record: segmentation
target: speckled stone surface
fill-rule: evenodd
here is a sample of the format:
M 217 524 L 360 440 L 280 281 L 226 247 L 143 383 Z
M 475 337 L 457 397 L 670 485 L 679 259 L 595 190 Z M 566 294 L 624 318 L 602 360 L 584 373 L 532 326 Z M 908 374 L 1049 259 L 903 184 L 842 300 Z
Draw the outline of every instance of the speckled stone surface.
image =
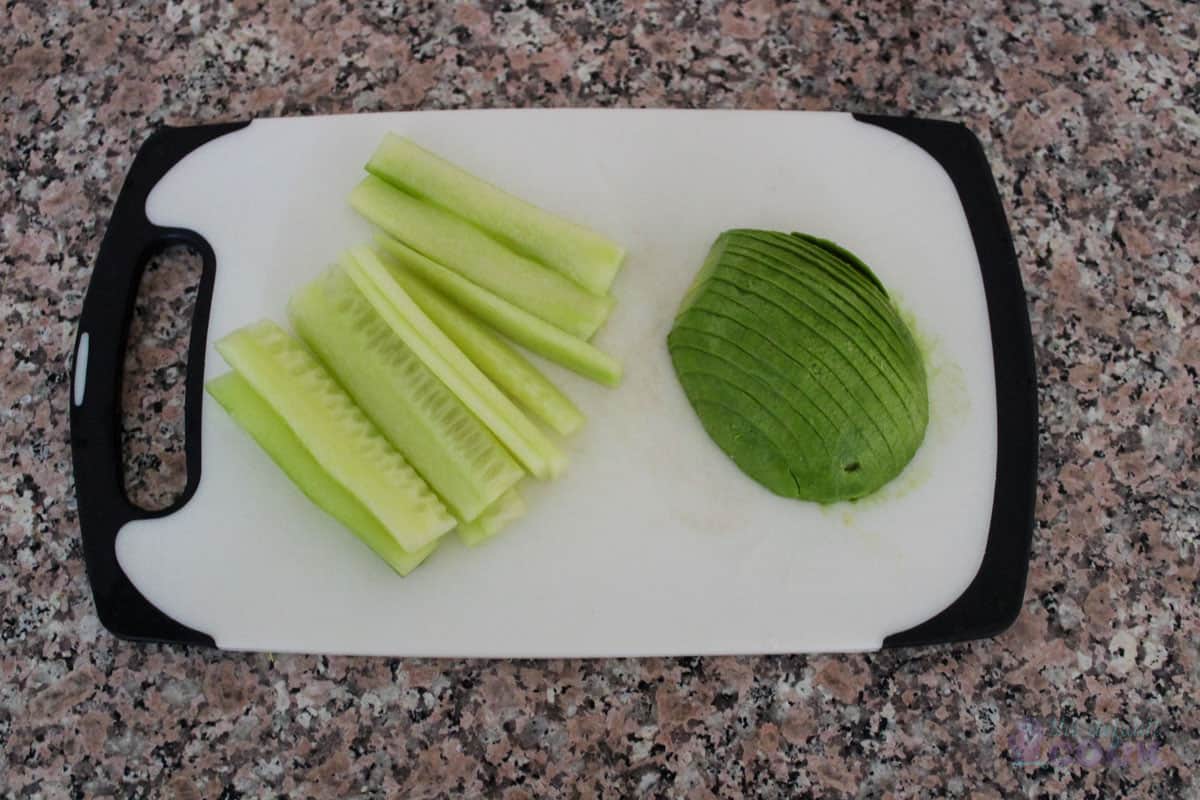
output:
M 1197 6 L 1178 3 L 1014 3 L 992 14 L 931 1 L 802 8 L 755 0 L 741 5 L 700 2 L 440 5 L 436 3 L 304 4 L 158 4 L 111 13 L 61 4 L 8 2 L 0 13 L 0 434 L 0 793 L 7 797 L 637 796 L 1080 797 L 1200 797 L 1200 625 L 1196 563 L 1200 506 L 1200 283 L 1200 85 Z M 83 569 L 67 444 L 68 356 L 92 261 L 126 167 L 152 125 L 239 119 L 256 115 L 497 106 L 614 106 L 827 109 L 940 116 L 966 121 L 985 142 L 1009 214 L 1029 299 L 1040 376 L 1041 458 L 1036 537 L 1024 612 L 1015 627 L 991 642 L 854 656 L 526 662 L 422 661 L 229 654 L 119 643 L 98 626 Z M 183 467 L 178 455 L 152 456 L 144 444 L 178 428 L 177 365 L 162 326 L 148 323 L 142 378 L 169 398 L 145 401 L 130 427 L 136 485 L 150 499 Z M 181 310 L 189 299 L 171 288 L 169 268 L 149 310 Z

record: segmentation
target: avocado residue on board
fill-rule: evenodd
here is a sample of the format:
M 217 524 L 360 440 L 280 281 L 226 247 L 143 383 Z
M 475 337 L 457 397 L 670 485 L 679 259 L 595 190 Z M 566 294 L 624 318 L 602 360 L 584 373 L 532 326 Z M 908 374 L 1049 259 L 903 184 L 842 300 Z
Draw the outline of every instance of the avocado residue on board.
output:
M 929 417 L 928 384 L 920 350 L 881 282 L 860 259 L 834 243 L 807 234 L 738 229 L 721 233 L 686 296 L 667 340 L 671 359 L 686 395 L 712 439 L 745 473 L 778 495 L 826 504 L 859 498 L 874 492 L 903 471 L 924 439 Z

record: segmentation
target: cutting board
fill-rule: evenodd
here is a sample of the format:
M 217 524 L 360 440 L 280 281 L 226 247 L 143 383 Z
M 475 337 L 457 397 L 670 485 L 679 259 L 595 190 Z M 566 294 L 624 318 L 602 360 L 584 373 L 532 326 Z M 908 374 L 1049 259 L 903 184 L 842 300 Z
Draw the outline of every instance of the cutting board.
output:
M 498 110 L 398 113 L 259 120 L 233 125 L 164 129 L 151 136 L 132 166 L 101 249 L 80 322 L 73 380 L 72 435 L 84 550 L 101 622 L 119 636 L 241 649 L 420 656 L 539 657 L 850 651 L 987 636 L 1007 627 L 1020 608 L 1031 538 L 1037 421 L 1029 324 L 1013 248 L 990 171 L 976 138 L 956 123 L 829 113 L 680 111 Z M 287 296 L 371 232 L 344 202 L 376 144 L 389 131 L 401 133 L 524 198 L 597 229 L 628 247 L 628 260 L 614 286 L 617 308 L 595 341 L 626 365 L 622 386 L 610 390 L 539 361 L 588 416 L 584 430 L 563 443 L 571 461 L 565 477 L 550 484 L 525 482 L 529 513 L 487 546 L 471 551 L 452 538 L 412 576 L 400 578 L 298 492 L 203 391 L 201 382 L 227 369 L 211 343 L 235 328 L 266 316 L 283 323 Z M 717 233 L 732 226 L 804 231 L 834 240 L 865 259 L 911 317 L 928 352 L 933 420 L 926 441 L 905 474 L 867 501 L 825 507 L 776 497 L 740 473 L 706 436 L 675 379 L 664 342 L 678 304 Z M 181 241 L 197 247 L 205 264 L 192 330 L 186 400 L 188 487 L 175 507 L 151 514 L 129 504 L 120 483 L 119 376 L 129 315 L 142 267 L 158 248 Z

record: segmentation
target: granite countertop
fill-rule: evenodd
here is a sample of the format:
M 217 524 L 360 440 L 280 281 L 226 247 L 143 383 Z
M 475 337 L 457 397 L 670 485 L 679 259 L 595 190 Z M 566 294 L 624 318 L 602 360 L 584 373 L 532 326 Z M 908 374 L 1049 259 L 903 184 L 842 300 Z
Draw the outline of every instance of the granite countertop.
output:
M 1195 11 L 1177 3 L 1016 3 L 994 15 L 931 1 L 783 10 L 760 0 L 739 4 L 665 1 L 628 9 L 621 3 L 439 5 L 435 3 L 330 4 L 175 4 L 108 13 L 41 2 L 7 4 L 0 30 L 0 259 L 0 421 L 6 458 L 0 480 L 0 794 L 6 797 L 617 796 L 956 796 L 1200 797 L 1200 619 L 1196 562 L 1200 509 L 1200 326 L 1196 321 L 1200 251 L 1200 42 Z M 1040 384 L 1041 448 L 1036 538 L 1023 612 L 1015 626 L 995 640 L 870 655 L 517 662 L 336 658 L 224 653 L 118 642 L 97 624 L 81 554 L 68 446 L 68 362 L 78 314 L 105 223 L 130 160 L 152 125 L 348 111 L 498 107 L 597 106 L 820 109 L 919 114 L 965 121 L 984 141 L 1010 218 L 1030 305 Z M 183 467 L 179 455 L 132 448 L 131 463 L 147 496 Z M 150 401 L 130 425 L 135 444 L 179 428 L 178 401 Z M 179 371 L 164 347 L 148 347 L 146 385 L 170 393 Z M 149 305 L 169 313 L 187 307 L 187 295 L 171 296 L 170 268 Z M 1095 749 L 1094 738 L 1123 745 L 1118 758 Z

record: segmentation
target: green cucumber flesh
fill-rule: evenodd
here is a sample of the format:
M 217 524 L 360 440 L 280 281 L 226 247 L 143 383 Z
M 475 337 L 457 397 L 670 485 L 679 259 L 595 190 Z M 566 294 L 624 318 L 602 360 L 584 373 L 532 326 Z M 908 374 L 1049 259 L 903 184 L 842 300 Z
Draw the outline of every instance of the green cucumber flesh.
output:
M 513 399 L 540 418 L 561 435 L 570 435 L 582 425 L 584 418 L 576 405 L 526 359 L 486 327 L 410 272 L 394 269 L 391 274 L 417 304 L 479 368 Z
M 524 515 L 527 509 L 523 498 L 514 487 L 504 494 L 478 518 L 470 523 L 459 525 L 458 532 L 460 539 L 469 546 L 475 547 L 492 538 L 510 523 Z
M 619 361 L 588 342 L 568 334 L 423 255 L 397 240 L 382 234 L 377 237 L 377 244 L 399 267 L 416 275 L 489 325 L 515 342 L 564 367 L 607 386 L 616 386 L 621 382 L 622 368 Z
M 341 262 L 346 272 L 389 326 L 437 376 L 496 436 L 500 441 L 531 474 L 543 479 L 554 478 L 565 468 L 565 457 L 549 438 L 489 380 L 419 307 L 397 282 L 375 253 L 369 247 L 357 247 L 343 255 Z
M 561 275 L 512 251 L 471 224 L 436 206 L 419 199 L 369 174 L 350 194 L 350 205 L 363 216 L 389 234 L 547 322 L 581 338 L 590 338 L 607 318 L 613 305 L 612 297 L 592 294 Z
M 407 575 L 424 561 L 437 547 L 437 540 L 414 551 L 405 550 L 371 512 L 350 492 L 330 476 L 286 423 L 240 374 L 229 372 L 208 382 L 207 391 L 229 414 L 236 424 L 249 434 L 300 490 L 317 506 L 329 514 L 355 535 L 400 575 Z
M 624 248 L 591 230 L 544 210 L 506 192 L 415 144 L 409 139 L 388 133 L 366 166 L 368 172 L 410 193 L 448 210 L 483 229 L 515 250 L 529 256 L 571 279 L 592 293 L 602 295 L 608 292 L 625 256 Z
M 356 496 L 405 549 L 413 553 L 453 528 L 455 521 L 432 491 L 302 343 L 293 338 L 273 322 L 264 321 L 240 329 L 219 340 L 215 346 L 229 364 L 240 374 L 283 420 L 332 478 Z
M 461 402 L 389 327 L 344 272 L 333 269 L 301 289 L 292 299 L 288 310 L 294 328 L 383 434 L 418 472 L 458 519 L 474 519 L 523 476 L 523 470 L 478 419 Z

